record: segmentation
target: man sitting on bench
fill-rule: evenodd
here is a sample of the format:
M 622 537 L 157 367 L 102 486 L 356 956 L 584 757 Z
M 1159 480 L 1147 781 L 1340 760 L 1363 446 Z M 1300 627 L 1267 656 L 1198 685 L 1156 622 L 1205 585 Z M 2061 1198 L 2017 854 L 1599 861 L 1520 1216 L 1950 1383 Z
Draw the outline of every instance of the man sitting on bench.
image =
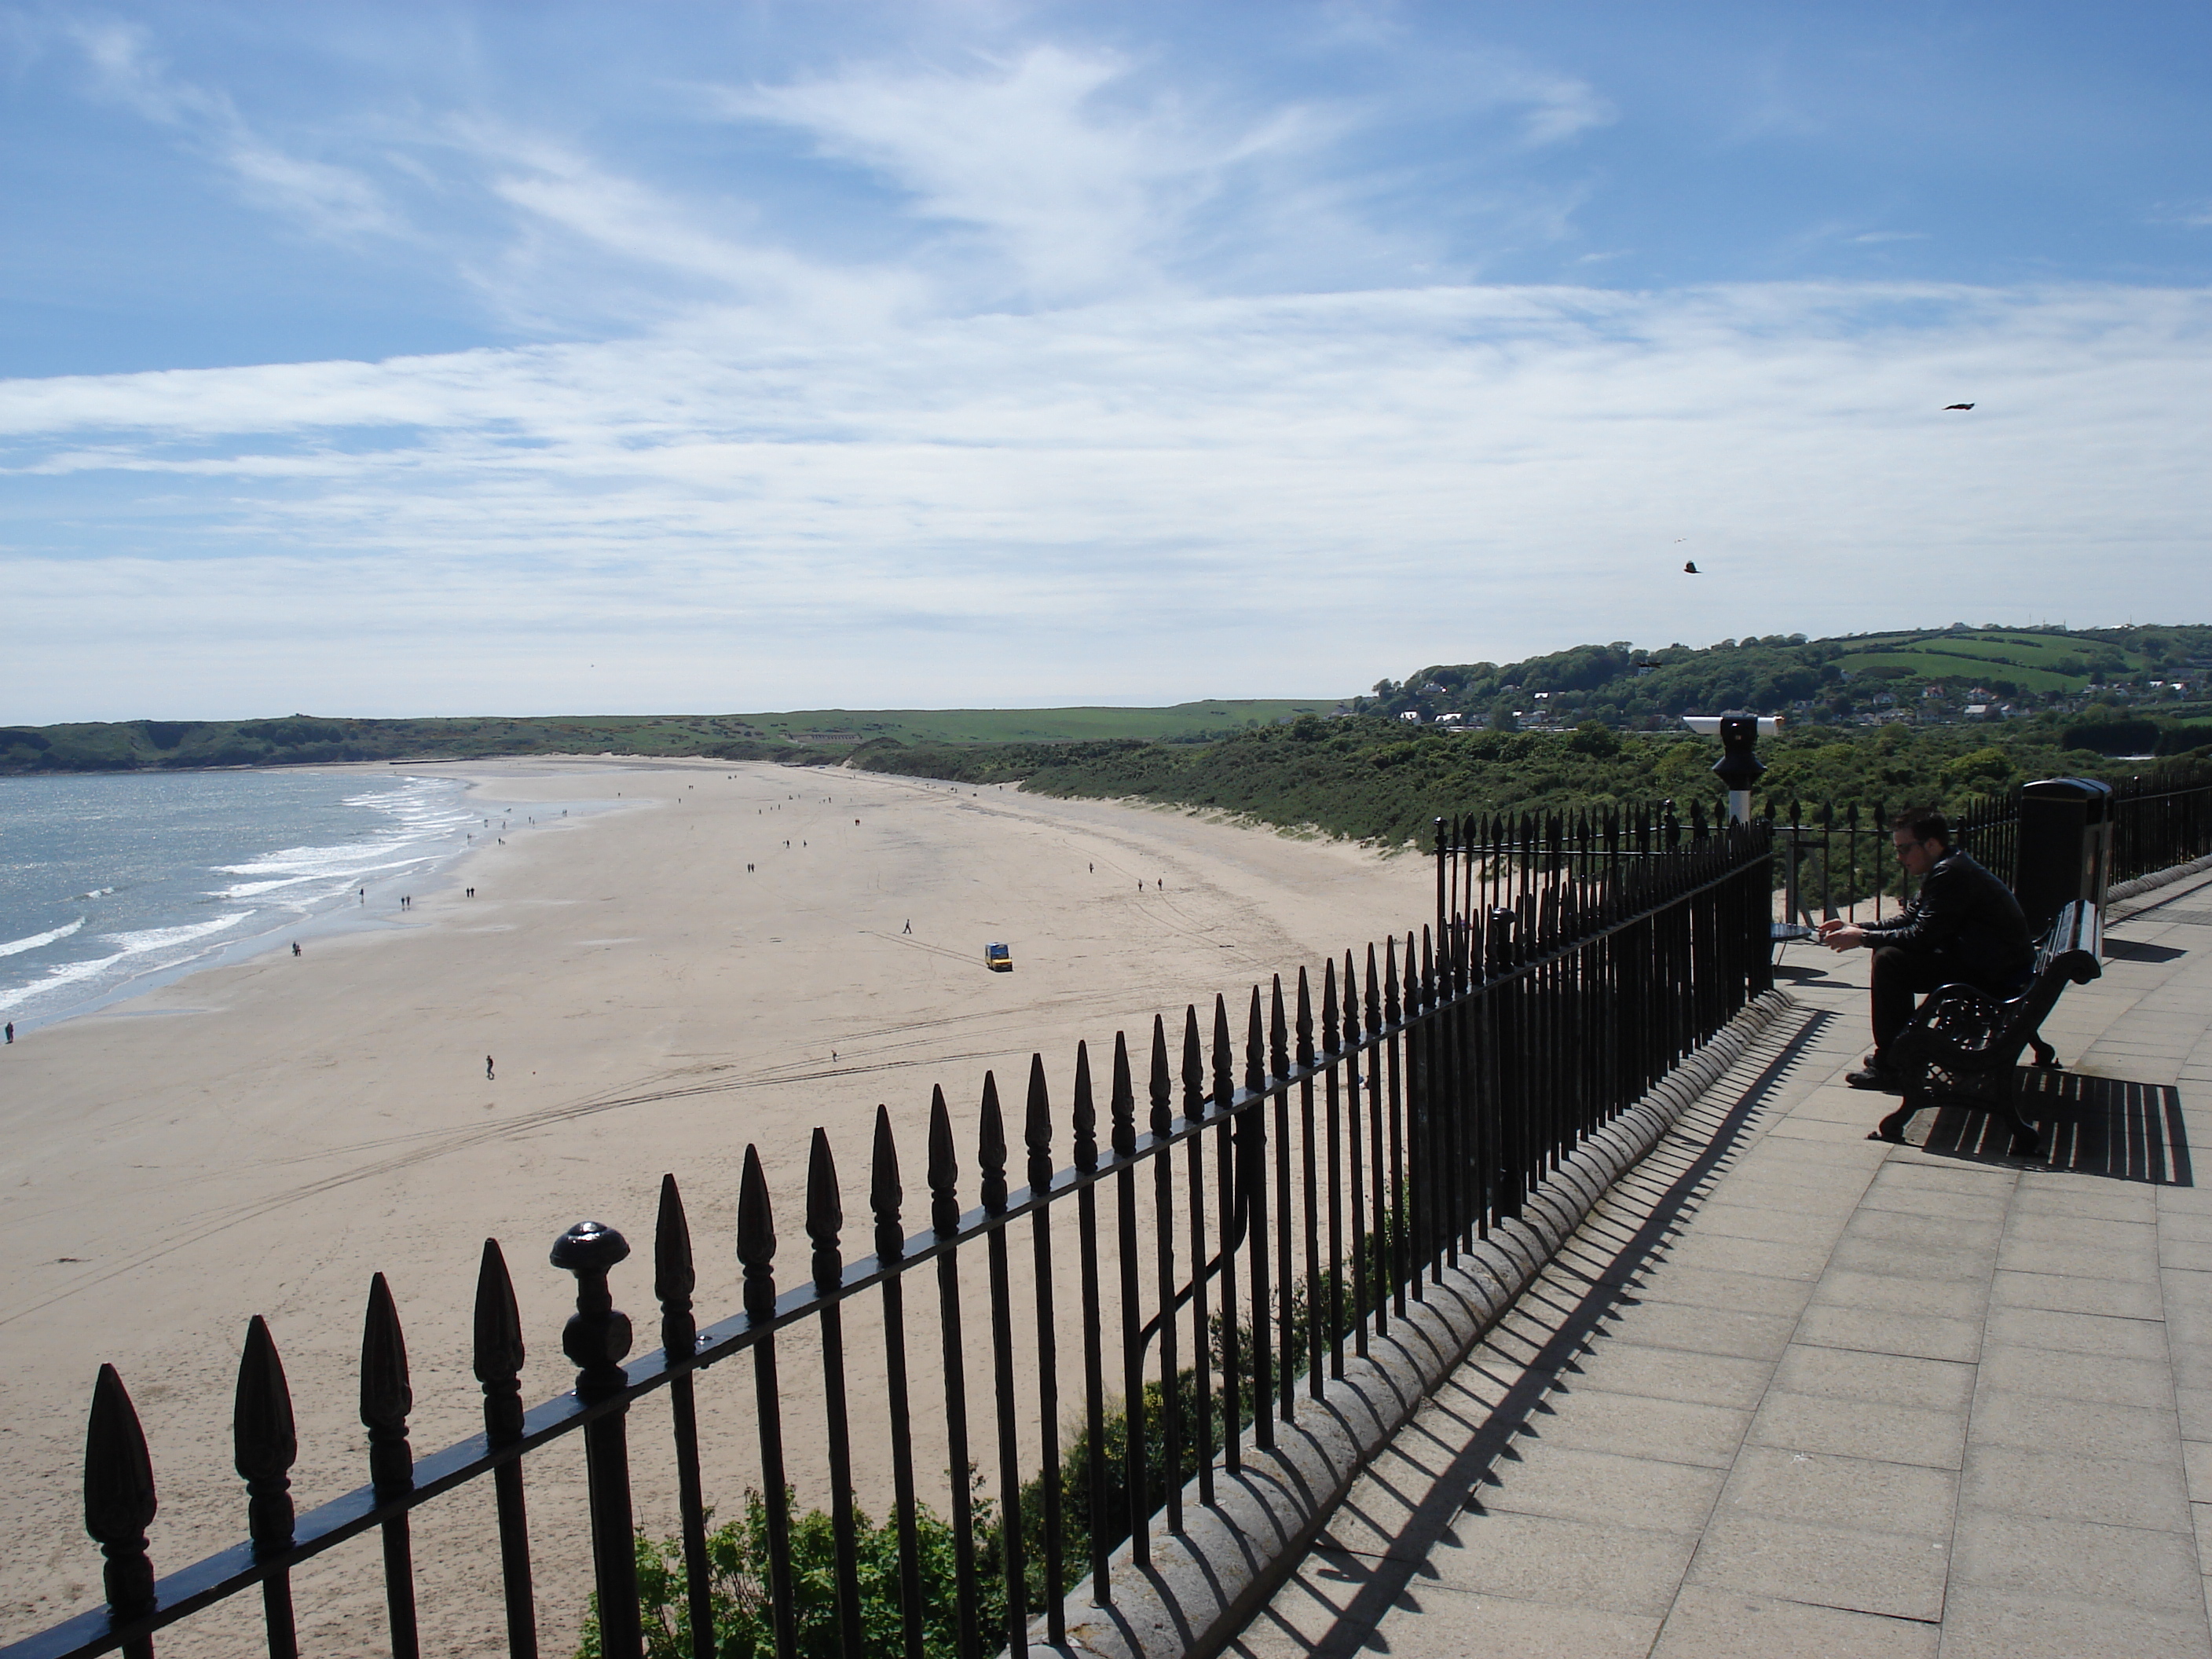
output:
M 1887 1046 L 1914 1015 L 1917 995 L 1951 982 L 1968 983 L 2003 999 L 2016 994 L 2033 970 L 2034 949 L 2022 907 L 2003 883 L 1975 860 L 1951 846 L 1948 822 L 1939 811 L 1916 809 L 1899 815 L 1892 823 L 1892 842 L 1906 872 L 1923 879 L 1919 895 L 1890 921 L 1860 925 L 1829 919 L 1819 929 L 1820 940 L 1838 952 L 1863 945 L 1874 950 L 1870 1011 L 1875 1048 L 1845 1080 L 1854 1087 L 1897 1092 L 1901 1090 L 1883 1057 Z

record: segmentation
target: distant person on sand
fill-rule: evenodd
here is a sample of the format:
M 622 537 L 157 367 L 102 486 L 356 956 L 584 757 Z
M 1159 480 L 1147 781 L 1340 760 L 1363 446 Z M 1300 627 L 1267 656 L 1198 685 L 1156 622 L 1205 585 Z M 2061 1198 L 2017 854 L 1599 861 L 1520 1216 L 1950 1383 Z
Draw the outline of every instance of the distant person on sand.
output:
M 902 934 L 910 935 L 912 932 L 910 918 L 906 922 L 902 931 Z
M 487 1080 L 495 1080 L 494 1061 L 492 1055 L 487 1054 L 485 1073 Z
M 301 950 L 298 942 L 295 941 L 291 943 L 291 954 L 296 958 L 301 955 Z
M 5 1042 L 7 1045 L 12 1045 L 15 1040 L 15 1027 L 11 1020 L 5 1024 Z

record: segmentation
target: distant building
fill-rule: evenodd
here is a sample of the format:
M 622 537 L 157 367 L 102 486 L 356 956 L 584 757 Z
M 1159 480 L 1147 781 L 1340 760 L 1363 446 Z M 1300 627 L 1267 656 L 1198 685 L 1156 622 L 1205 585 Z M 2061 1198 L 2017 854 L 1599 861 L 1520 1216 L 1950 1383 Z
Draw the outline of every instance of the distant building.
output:
M 1418 710 L 1408 710 L 1401 713 L 1399 718 L 1405 722 L 1417 724 L 1420 723 L 1421 716 Z

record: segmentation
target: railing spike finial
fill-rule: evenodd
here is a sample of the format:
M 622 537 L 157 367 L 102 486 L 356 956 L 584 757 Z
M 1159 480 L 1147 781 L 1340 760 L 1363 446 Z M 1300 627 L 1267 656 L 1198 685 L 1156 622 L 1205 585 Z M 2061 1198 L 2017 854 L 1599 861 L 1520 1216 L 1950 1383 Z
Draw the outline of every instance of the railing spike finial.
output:
M 1245 1064 L 1245 1087 L 1249 1093 L 1255 1097 L 1264 1092 L 1267 1082 L 1266 1052 L 1261 993 L 1256 983 L 1252 988 L 1248 1015 Z
M 1052 1144 L 1053 1138 L 1048 1083 L 1042 1054 L 1033 1053 L 1028 1085 L 1024 1126 L 1024 1142 L 1028 1154 L 1026 1173 L 1029 1186 L 1034 1194 L 1042 1195 L 1049 1191 L 1054 1173 Z
M 296 1460 L 298 1449 L 293 1407 L 282 1361 L 264 1318 L 257 1313 L 250 1322 L 237 1379 L 234 1413 L 234 1468 L 248 1486 L 248 1533 L 257 1555 L 288 1549 L 295 1540 L 295 1505 L 289 1493 L 289 1471 Z
M 1355 959 L 1348 948 L 1345 952 L 1341 980 L 1342 992 L 1342 1007 L 1340 1030 L 1340 1046 L 1348 1050 L 1357 1041 L 1360 1030 L 1358 1000 Z M 1335 963 L 1332 957 L 1332 970 Z
M 1397 941 L 1394 933 L 1386 941 L 1382 1007 L 1385 1024 L 1395 1024 L 1401 1017 L 1401 1006 L 1397 959 Z
M 1431 926 L 1425 923 L 1420 931 L 1421 990 L 1424 1008 L 1433 1007 L 1437 1000 L 1438 986 L 1437 979 Z M 1408 940 L 1409 957 L 1412 946 L 1412 935 L 1409 931 Z
M 1155 1013 L 1149 1083 L 1149 1129 L 1155 1137 L 1164 1137 L 1171 1131 L 1173 1118 L 1172 1079 L 1163 1015 Z
M 414 1486 L 407 1424 L 413 1403 L 404 1334 L 386 1279 L 380 1272 L 373 1276 L 365 1318 L 361 1363 L 360 1417 L 368 1433 L 372 1484 L 380 1497 L 408 1491 Z
M 1287 1075 L 1291 1068 L 1283 982 L 1279 973 L 1271 976 L 1271 993 L 1269 1018 L 1269 1054 L 1271 1075 L 1279 1079 Z
M 870 1199 L 875 1223 L 875 1248 L 878 1257 L 887 1262 L 903 1257 L 902 1188 L 895 1138 L 886 1104 L 880 1103 L 876 1115 L 871 1176 Z
M 690 1353 L 696 1346 L 696 1322 L 692 1310 L 696 1276 L 688 1221 L 674 1176 L 665 1172 L 661 1184 L 655 1234 L 655 1296 L 661 1306 L 663 1347 L 672 1354 Z
M 474 1308 L 472 1355 L 474 1373 L 485 1393 L 489 1443 L 497 1446 L 520 1437 L 522 1417 L 517 1378 L 526 1357 L 519 1310 L 503 1254 L 495 1238 L 486 1238 L 482 1255 Z M 511 1432 L 503 1432 L 507 1415 L 501 1412 L 498 1426 L 491 1421 L 495 1392 L 513 1402 Z
M 1378 1035 L 1385 1021 L 1384 1003 L 1380 988 L 1376 954 L 1371 940 L 1366 948 L 1365 975 L 1366 1031 L 1370 1037 Z
M 1098 1152 L 1096 1115 L 1087 1042 L 1079 1040 L 1077 1049 L 1072 1110 L 1075 1167 L 1086 1172 L 1097 1168 Z
M 841 1236 L 844 1220 L 840 1188 L 831 1147 L 825 1130 L 817 1126 L 812 1133 L 810 1152 L 805 1226 L 812 1246 L 811 1273 L 817 1292 L 825 1296 L 833 1294 L 842 1284 L 843 1268 L 841 1250 Z
M 1206 1115 L 1206 1071 L 1203 1043 L 1195 1005 L 1187 1005 L 1181 1075 L 1183 1089 L 1183 1115 L 1188 1121 L 1196 1122 Z
M 735 1251 L 744 1269 L 743 1302 L 750 1322 L 757 1323 L 773 1316 L 775 1301 L 774 1261 L 778 1242 L 770 1199 L 757 1146 L 749 1143 L 742 1168 Z
M 146 1533 L 159 1509 L 150 1460 L 142 1425 L 118 1373 L 112 1364 L 102 1364 L 98 1375 L 88 1422 L 84 1468 L 85 1527 L 105 1554 L 104 1589 L 112 1615 L 118 1620 L 133 1618 L 152 1608 L 155 1597 L 155 1573 L 147 1553 Z
M 957 1232 L 961 1212 L 957 1191 L 958 1171 L 956 1146 L 947 1104 L 941 1086 L 933 1086 L 928 1145 L 927 1181 L 932 1194 L 932 1223 L 933 1231 L 942 1237 Z
M 994 1213 L 1004 1212 L 1007 1205 L 1008 1189 L 1006 1171 L 1008 1152 L 1000 1104 L 994 1073 L 987 1070 L 981 1093 L 978 1140 L 979 1176 L 983 1209 Z
M 1214 1012 L 1212 1063 L 1214 1108 L 1217 1112 L 1227 1112 L 1233 1099 L 1235 1086 L 1234 1052 L 1224 996 L 1218 992 Z
M 1315 1025 L 1307 967 L 1302 963 L 1297 971 L 1295 1011 L 1295 1030 L 1297 1040 L 1297 1063 L 1300 1068 L 1310 1071 L 1316 1065 Z M 1333 1003 L 1333 975 L 1331 983 L 1331 999 Z
M 1130 1158 L 1135 1152 L 1134 1093 L 1125 1033 L 1116 1031 L 1113 1079 L 1109 1103 L 1112 1149 L 1117 1158 Z

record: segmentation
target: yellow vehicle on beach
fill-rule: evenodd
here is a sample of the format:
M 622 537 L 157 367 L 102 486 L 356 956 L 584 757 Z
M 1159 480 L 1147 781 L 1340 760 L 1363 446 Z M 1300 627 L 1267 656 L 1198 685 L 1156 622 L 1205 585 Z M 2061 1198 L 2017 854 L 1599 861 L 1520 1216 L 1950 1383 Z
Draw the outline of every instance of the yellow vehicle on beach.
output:
M 1012 972 L 1013 965 L 1009 945 L 994 942 L 987 945 L 983 954 L 987 968 L 994 972 Z

